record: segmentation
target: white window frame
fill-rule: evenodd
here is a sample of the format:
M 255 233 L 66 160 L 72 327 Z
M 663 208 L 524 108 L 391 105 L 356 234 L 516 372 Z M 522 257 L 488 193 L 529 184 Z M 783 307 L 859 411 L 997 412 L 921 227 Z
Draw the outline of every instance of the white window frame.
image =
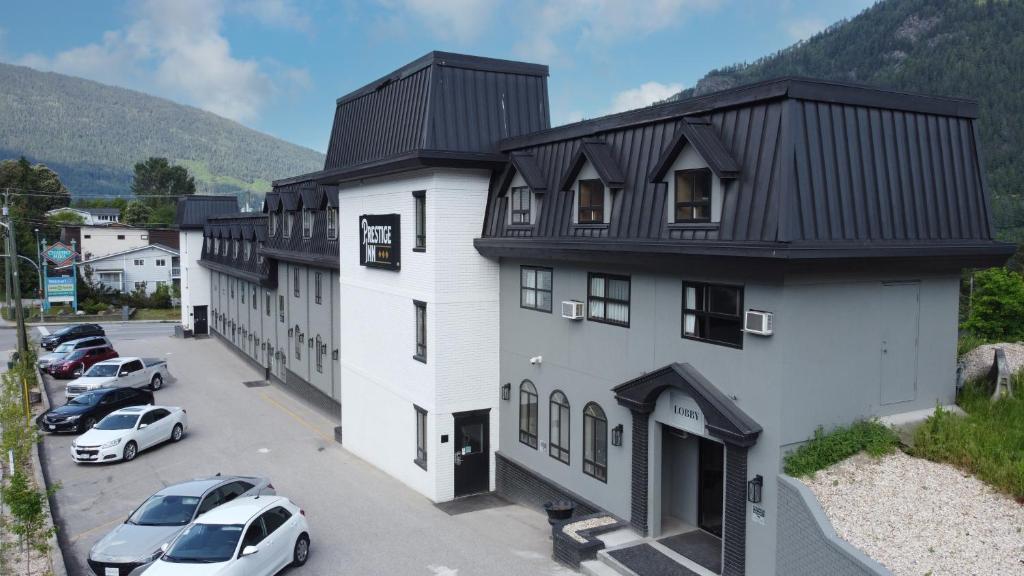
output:
M 166 259 L 164 258 L 159 258 L 155 259 L 155 266 L 158 267 L 165 267 L 166 265 Z
M 591 163 L 587 160 L 577 175 L 572 192 L 573 196 L 573 204 L 572 219 L 574 225 L 583 226 L 604 226 L 610 224 L 610 219 L 612 207 L 612 190 L 602 181 L 604 191 L 603 215 L 602 222 L 588 223 L 579 223 L 580 180 L 600 180 L 600 176 Z
M 329 206 L 327 209 L 327 235 L 328 239 L 338 239 L 338 212 L 337 208 Z
M 302 235 L 303 239 L 307 239 L 311 238 L 313 229 L 314 219 L 313 211 L 308 208 L 303 208 L 302 213 Z
M 710 194 L 710 222 L 690 221 L 676 221 L 676 183 L 676 172 L 687 170 L 711 170 L 708 165 L 694 148 L 690 144 L 686 144 L 666 173 L 662 181 L 666 186 L 666 217 L 669 224 L 706 226 L 720 223 L 725 190 L 725 182 L 711 171 L 710 180 L 711 187 Z
M 133 265 L 136 266 L 144 266 L 145 264 L 145 259 L 143 258 L 135 258 L 133 261 Z

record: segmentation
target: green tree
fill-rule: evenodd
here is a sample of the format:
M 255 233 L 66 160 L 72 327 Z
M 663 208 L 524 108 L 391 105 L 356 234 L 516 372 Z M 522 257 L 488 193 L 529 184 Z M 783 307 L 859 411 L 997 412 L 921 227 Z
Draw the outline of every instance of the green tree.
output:
M 0 161 L 0 192 L 9 191 L 10 216 L 14 226 L 18 253 L 34 260 L 37 254 L 36 241 L 36 228 L 41 236 L 50 239 L 56 239 L 59 235 L 59 226 L 48 222 L 45 213 L 50 210 L 68 206 L 70 202 L 70 193 L 56 172 L 41 164 L 32 164 L 24 156 L 18 160 L 8 160 Z M 35 266 L 19 260 L 21 279 L 21 289 L 24 297 L 29 297 L 37 293 L 39 280 Z
M 123 211 L 121 220 L 126 224 L 133 226 L 141 226 L 146 225 L 149 221 L 153 211 L 147 204 L 139 200 L 131 200 Z
M 961 327 L 978 337 L 991 341 L 1017 341 L 1024 340 L 1024 276 L 1016 272 L 1003 268 L 993 268 L 975 273 L 975 287 L 968 317 Z
M 167 158 L 150 157 L 147 161 L 135 163 L 132 191 L 135 196 L 142 197 L 145 204 L 154 210 L 162 206 L 175 205 L 178 196 L 195 194 L 196 188 L 194 179 L 184 167 L 171 165 Z
M 59 226 L 77 226 L 85 224 L 85 219 L 80 214 L 69 211 L 61 211 L 48 216 L 47 220 L 49 223 Z

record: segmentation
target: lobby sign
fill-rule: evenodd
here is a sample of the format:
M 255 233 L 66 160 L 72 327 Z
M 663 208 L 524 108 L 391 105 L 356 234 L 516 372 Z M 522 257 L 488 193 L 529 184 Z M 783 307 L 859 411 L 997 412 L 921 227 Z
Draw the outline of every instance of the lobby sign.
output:
M 400 270 L 400 214 L 377 214 L 375 215 L 362 215 L 359 219 L 360 245 L 360 265 L 370 267 L 394 270 Z
M 76 287 L 75 278 L 72 276 L 60 276 L 56 277 L 48 277 L 46 280 L 46 289 L 47 299 L 50 304 L 54 303 L 73 302 L 75 299 Z
M 702 436 L 706 435 L 704 414 L 693 398 L 680 391 L 671 389 L 660 395 L 655 408 L 655 419 L 676 428 Z

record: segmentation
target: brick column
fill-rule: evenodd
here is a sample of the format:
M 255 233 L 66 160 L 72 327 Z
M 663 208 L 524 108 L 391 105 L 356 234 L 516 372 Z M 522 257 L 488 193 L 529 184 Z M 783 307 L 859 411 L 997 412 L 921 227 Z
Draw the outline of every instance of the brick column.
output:
M 726 443 L 725 502 L 723 536 L 724 559 L 722 576 L 745 576 L 745 542 L 747 521 L 746 516 L 747 448 Z
M 632 466 L 631 501 L 631 512 L 630 523 L 638 533 L 644 536 L 648 536 L 648 510 L 649 500 L 648 487 L 649 465 L 649 412 L 642 412 L 631 409 L 632 419 L 632 436 L 631 440 L 632 452 L 631 460 Z

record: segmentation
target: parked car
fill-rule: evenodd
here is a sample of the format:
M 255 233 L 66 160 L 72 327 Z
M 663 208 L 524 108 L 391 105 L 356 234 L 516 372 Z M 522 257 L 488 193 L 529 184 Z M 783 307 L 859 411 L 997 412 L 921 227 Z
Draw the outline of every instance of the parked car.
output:
M 102 347 L 86 348 L 76 350 L 67 355 L 64 359 L 51 363 L 48 369 L 49 373 L 56 378 L 80 378 L 86 370 L 98 362 L 118 357 L 118 353 L 111 346 L 100 346 Z
M 107 462 L 120 460 L 129 461 L 134 460 L 138 453 L 166 441 L 177 442 L 183 437 L 187 429 L 187 415 L 185 410 L 179 407 L 155 406 L 134 406 L 120 409 L 109 414 L 101 420 L 90 430 L 80 436 L 72 442 L 70 450 L 73 460 L 77 463 Z
M 96 324 L 75 324 L 63 327 L 41 338 L 40 345 L 47 350 L 52 350 L 61 344 L 65 342 L 91 336 L 105 336 L 104 328 Z
M 252 496 L 272 496 L 277 493 L 268 478 L 217 475 L 212 477 L 188 481 L 166 487 L 147 499 L 120 525 L 94 544 L 88 555 L 88 564 L 96 576 L 111 574 L 126 575 L 140 573 L 162 553 L 161 546 L 169 543 L 190 523 L 198 517 L 237 498 Z
M 154 402 L 153 394 L 146 390 L 113 388 L 115 389 L 100 389 L 80 395 L 64 405 L 50 409 L 38 417 L 36 421 L 39 429 L 51 432 L 65 432 L 72 431 L 83 434 L 110 413 L 125 407 L 146 405 Z
M 50 353 L 39 357 L 37 364 L 40 371 L 46 372 L 51 363 L 62 359 L 75 350 L 86 348 L 101 346 L 113 346 L 105 336 L 96 336 L 77 339 L 65 342 L 59 345 Z
M 70 399 L 81 393 L 100 388 L 125 387 L 140 388 L 147 387 L 151 390 L 159 390 L 169 375 L 166 360 L 152 358 L 121 357 L 95 363 L 79 378 L 68 384 L 66 388 L 66 397 Z
M 302 566 L 307 562 L 310 548 L 309 530 L 304 511 L 285 497 L 278 496 L 238 498 L 199 517 L 179 534 L 146 572 L 146 576 L 180 576 L 186 574 L 228 576 L 272 576 L 287 566 Z

